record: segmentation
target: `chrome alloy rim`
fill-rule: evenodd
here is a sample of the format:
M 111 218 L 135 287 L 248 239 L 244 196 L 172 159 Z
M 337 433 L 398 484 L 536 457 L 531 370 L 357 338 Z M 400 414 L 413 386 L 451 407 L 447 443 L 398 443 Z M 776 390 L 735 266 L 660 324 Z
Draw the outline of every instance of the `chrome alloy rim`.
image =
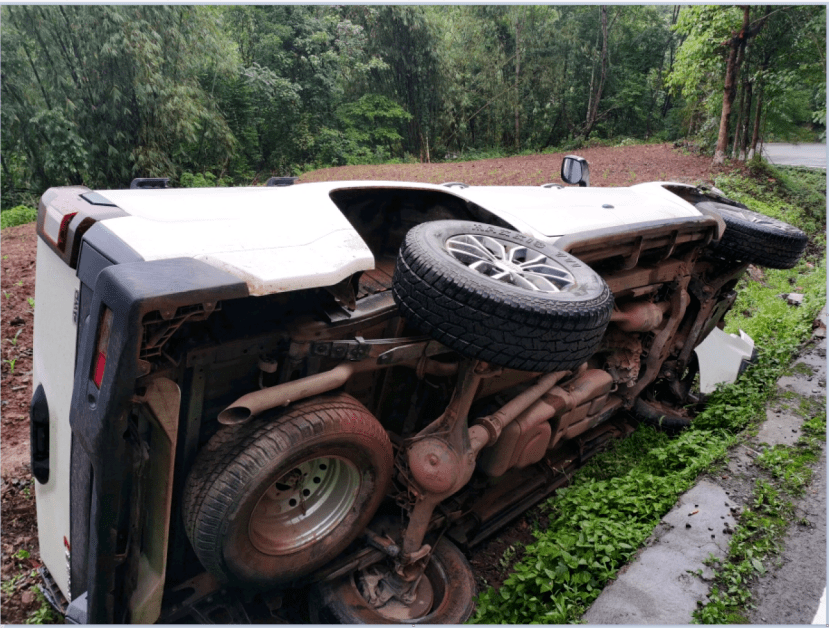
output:
M 457 260 L 472 270 L 495 280 L 534 292 L 553 293 L 566 291 L 576 285 L 576 280 L 570 271 L 559 262 L 534 249 L 494 237 L 469 234 L 464 234 L 450 237 L 445 243 L 446 251 Z
M 321 457 L 301 463 L 281 477 L 266 490 L 259 500 L 249 520 L 249 537 L 253 546 L 263 553 L 269 555 L 282 555 L 292 553 L 320 539 L 334 530 L 344 519 L 355 503 L 361 483 L 361 475 L 355 464 L 345 459 L 329 457 Z

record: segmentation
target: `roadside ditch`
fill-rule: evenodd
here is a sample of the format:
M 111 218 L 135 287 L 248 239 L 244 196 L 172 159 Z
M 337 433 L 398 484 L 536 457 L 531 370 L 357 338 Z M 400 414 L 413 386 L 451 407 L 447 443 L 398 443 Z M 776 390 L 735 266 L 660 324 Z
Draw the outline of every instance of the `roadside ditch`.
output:
M 789 373 L 777 381 L 778 390 L 767 406 L 765 422 L 729 451 L 723 462 L 680 496 L 674 508 L 665 516 L 636 556 L 603 591 L 581 619 L 588 624 L 676 625 L 697 622 L 708 624 L 810 624 L 818 612 L 822 618 L 827 614 L 826 602 L 819 608 L 827 582 L 827 480 L 825 428 L 827 368 L 826 307 L 822 314 L 823 325 L 795 359 Z

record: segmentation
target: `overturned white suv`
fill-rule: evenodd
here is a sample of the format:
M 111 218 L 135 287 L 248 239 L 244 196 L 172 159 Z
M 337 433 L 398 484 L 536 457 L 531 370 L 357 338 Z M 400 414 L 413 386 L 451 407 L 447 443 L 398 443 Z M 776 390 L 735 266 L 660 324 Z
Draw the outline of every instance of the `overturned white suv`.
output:
M 308 599 L 308 619 L 317 623 L 461 623 L 471 614 L 476 583 L 463 553 L 566 482 L 569 474 L 608 441 L 631 430 L 624 409 L 654 424 L 677 430 L 693 421 L 688 409 L 708 390 L 719 381 L 734 379 L 752 353 L 751 343 L 718 330 L 748 263 L 786 269 L 798 262 L 807 237 L 793 227 L 750 211 L 713 190 L 672 183 L 649 183 L 626 188 L 588 188 L 585 160 L 569 156 L 563 163 L 563 180 L 581 187 L 483 187 L 387 182 L 339 182 L 253 188 L 167 189 L 147 180 L 134 182 L 139 189 L 94 191 L 83 187 L 52 188 L 43 195 L 39 209 L 31 443 L 45 590 L 72 623 L 243 622 L 271 614 L 294 622 L 285 603 Z M 706 338 L 716 352 L 695 351 Z

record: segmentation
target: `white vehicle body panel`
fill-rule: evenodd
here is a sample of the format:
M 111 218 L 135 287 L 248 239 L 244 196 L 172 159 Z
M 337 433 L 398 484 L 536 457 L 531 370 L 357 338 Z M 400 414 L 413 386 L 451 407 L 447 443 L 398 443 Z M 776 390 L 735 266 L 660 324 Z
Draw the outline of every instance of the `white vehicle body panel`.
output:
M 738 335 L 728 334 L 715 327 L 704 341 L 697 346 L 694 350 L 699 360 L 700 389 L 703 394 L 713 393 L 719 384 L 735 382 L 740 373 L 743 361 L 751 359 L 754 347 L 754 342 L 751 337 L 741 330 Z
M 41 558 L 63 593 L 68 596 L 70 590 L 68 551 L 65 545 L 70 538 L 70 475 L 71 435 L 69 419 L 74 380 L 74 372 L 76 349 L 76 324 L 73 318 L 73 306 L 80 283 L 73 269 L 66 265 L 42 239 L 38 237 L 35 300 L 39 311 L 34 323 L 33 390 L 42 385 L 48 401 L 49 417 L 49 477 L 47 483 L 36 482 L 35 487 L 38 522 L 50 522 L 47 536 L 42 529 L 39 541 Z
M 700 212 L 659 184 L 650 183 L 628 188 L 586 188 L 496 187 L 474 187 L 458 190 L 458 194 L 491 211 L 511 223 L 529 228 L 534 236 L 553 237 L 598 229 L 659 220 L 700 216 Z
M 136 190 L 101 191 L 106 197 L 131 216 L 103 220 L 105 226 L 147 261 L 180 257 L 196 258 L 235 275 L 247 283 L 251 294 L 258 295 L 334 284 L 359 271 L 374 268 L 374 258 L 368 247 L 326 194 L 304 194 L 301 187 L 273 188 L 253 188 Z
M 285 187 L 259 187 L 212 189 L 104 190 L 99 192 L 130 215 L 102 220 L 106 227 L 147 261 L 191 256 L 244 280 L 253 296 L 332 285 L 359 271 L 375 268 L 372 253 L 329 196 L 332 191 L 347 188 L 384 188 L 430 190 L 466 199 L 500 217 L 520 231 L 538 238 L 549 239 L 572 233 L 651 221 L 697 217 L 701 213 L 656 182 L 627 188 L 454 187 L 387 181 L 349 181 L 305 184 Z

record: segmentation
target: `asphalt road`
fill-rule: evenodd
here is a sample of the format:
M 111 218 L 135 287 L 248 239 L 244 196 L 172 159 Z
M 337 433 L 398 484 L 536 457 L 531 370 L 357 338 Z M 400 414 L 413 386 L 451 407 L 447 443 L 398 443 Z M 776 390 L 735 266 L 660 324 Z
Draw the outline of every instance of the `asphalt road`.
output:
M 777 165 L 802 166 L 812 168 L 819 168 L 826 169 L 828 164 L 828 144 L 812 143 L 791 144 L 779 143 L 763 144 L 762 155 L 770 162 Z

